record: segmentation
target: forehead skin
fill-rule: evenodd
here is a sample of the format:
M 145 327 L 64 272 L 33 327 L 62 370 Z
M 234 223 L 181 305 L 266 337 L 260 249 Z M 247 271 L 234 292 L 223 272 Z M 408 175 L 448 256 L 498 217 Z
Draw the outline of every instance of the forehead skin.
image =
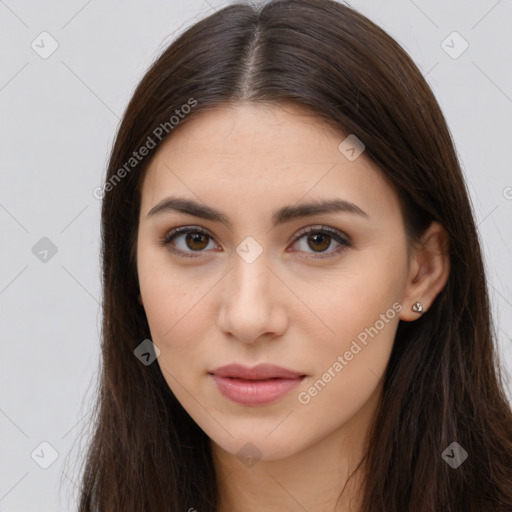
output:
M 248 104 L 237 104 L 202 112 L 198 117 L 176 127 L 169 138 L 161 145 L 148 168 L 143 182 L 140 220 L 144 224 L 147 212 L 156 204 L 170 194 L 189 198 L 227 212 L 238 235 L 243 236 L 237 228 L 253 235 L 271 230 L 271 214 L 279 207 L 322 198 L 341 198 L 356 203 L 370 216 L 370 222 L 351 214 L 351 222 L 365 225 L 366 229 L 381 230 L 385 228 L 382 219 L 403 230 L 402 217 L 397 195 L 381 175 L 377 166 L 363 154 L 354 161 L 348 161 L 337 148 L 346 136 L 307 111 L 290 103 L 279 108 Z

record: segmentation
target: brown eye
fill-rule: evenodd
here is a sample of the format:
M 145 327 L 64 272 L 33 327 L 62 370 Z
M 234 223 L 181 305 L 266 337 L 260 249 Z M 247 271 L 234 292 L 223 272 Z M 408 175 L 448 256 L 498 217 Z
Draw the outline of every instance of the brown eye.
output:
M 203 229 L 199 227 L 194 228 L 189 226 L 173 228 L 161 241 L 162 245 L 167 246 L 170 251 L 183 257 L 196 257 L 201 255 L 212 241 L 212 237 Z
M 201 233 L 194 233 L 192 234 L 188 233 L 185 238 L 185 242 L 188 247 L 194 250 L 201 250 L 205 248 L 208 244 L 207 236 Z
M 314 254 L 310 258 L 316 259 L 326 258 L 335 256 L 347 248 L 351 246 L 350 238 L 337 230 L 325 226 L 304 228 L 295 239 L 294 245 L 299 245 L 303 238 L 306 243 L 299 252 L 304 252 Z M 161 245 L 168 247 L 169 250 L 181 257 L 200 257 L 208 248 L 210 243 L 214 243 L 213 238 L 207 231 L 200 227 L 182 226 L 171 230 L 161 241 Z M 333 250 L 327 251 L 332 246 L 333 242 L 339 245 Z
M 331 237 L 322 233 L 316 233 L 308 235 L 307 240 L 310 247 L 315 250 L 322 252 L 328 249 L 331 244 Z
M 336 255 L 352 245 L 349 237 L 344 236 L 340 231 L 324 226 L 316 227 L 309 227 L 302 230 L 296 238 L 294 244 L 301 245 L 300 242 L 304 239 L 306 244 L 302 244 L 302 252 L 313 253 L 312 259 L 318 259 L 331 257 Z M 339 245 L 335 250 L 327 251 L 331 246 L 333 241 Z

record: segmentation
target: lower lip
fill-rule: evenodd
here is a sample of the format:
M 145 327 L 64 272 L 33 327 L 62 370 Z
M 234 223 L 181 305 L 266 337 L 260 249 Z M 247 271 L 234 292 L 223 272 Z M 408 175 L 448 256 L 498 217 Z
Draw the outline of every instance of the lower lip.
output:
M 264 405 L 275 401 L 287 394 L 302 382 L 303 377 L 288 379 L 249 380 L 221 377 L 213 374 L 212 377 L 216 383 L 220 392 L 227 398 L 237 403 L 245 405 Z

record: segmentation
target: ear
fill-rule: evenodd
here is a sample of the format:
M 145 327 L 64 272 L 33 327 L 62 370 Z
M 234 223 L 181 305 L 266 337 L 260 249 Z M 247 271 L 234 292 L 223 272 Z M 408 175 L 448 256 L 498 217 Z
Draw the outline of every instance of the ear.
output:
M 448 279 L 450 269 L 449 246 L 449 238 L 445 229 L 440 223 L 433 221 L 422 237 L 417 247 L 412 250 L 409 262 L 409 273 L 402 300 L 404 307 L 400 313 L 399 318 L 405 321 L 412 321 L 420 317 L 420 314 L 411 309 L 412 305 L 419 301 L 423 309 L 423 314 L 429 309 L 436 297 L 444 287 Z

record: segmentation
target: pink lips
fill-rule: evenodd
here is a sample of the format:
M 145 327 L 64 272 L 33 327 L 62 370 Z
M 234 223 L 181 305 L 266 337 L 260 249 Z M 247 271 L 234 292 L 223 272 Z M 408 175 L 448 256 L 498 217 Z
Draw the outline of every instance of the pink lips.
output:
M 237 403 L 245 405 L 262 405 L 270 403 L 280 398 L 288 393 L 302 381 L 305 375 L 278 366 L 267 364 L 261 364 L 251 368 L 236 364 L 231 364 L 213 370 L 210 374 L 217 385 L 220 392 L 227 398 Z

